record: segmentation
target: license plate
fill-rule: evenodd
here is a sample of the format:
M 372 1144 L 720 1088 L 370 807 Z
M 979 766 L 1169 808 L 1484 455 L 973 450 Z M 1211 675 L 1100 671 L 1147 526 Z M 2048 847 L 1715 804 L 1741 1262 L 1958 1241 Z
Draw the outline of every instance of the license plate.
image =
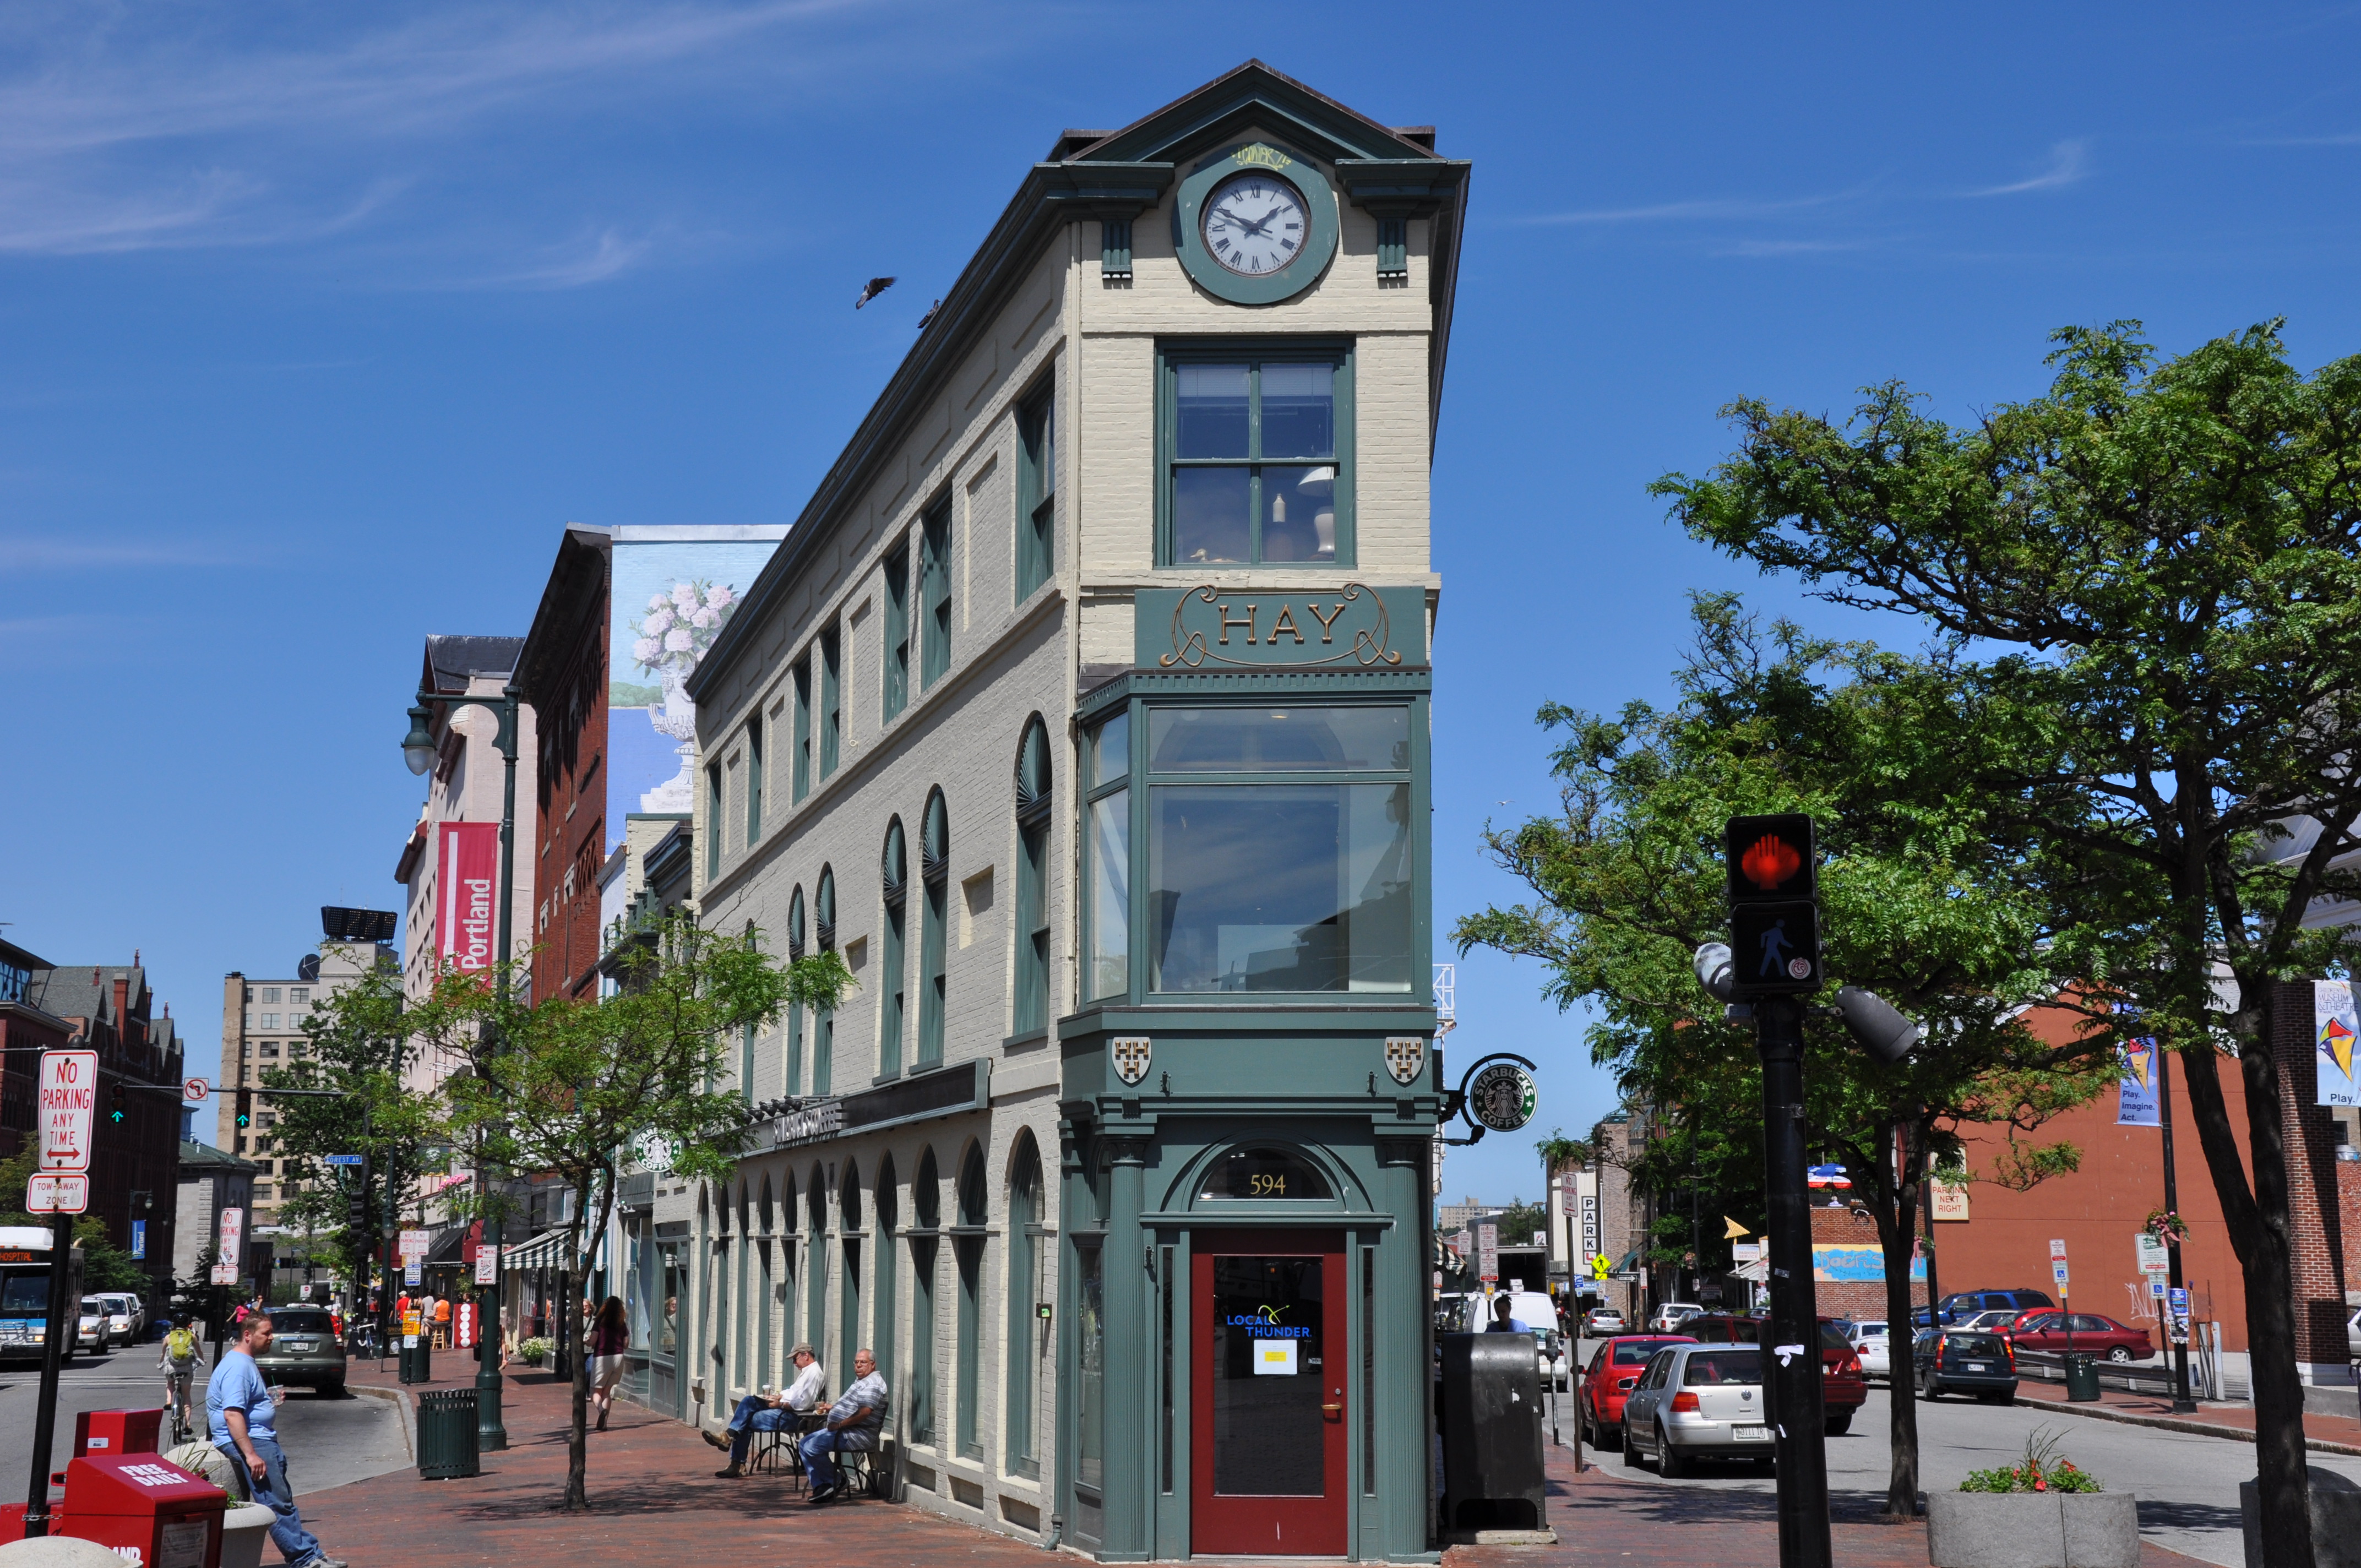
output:
M 288 1341 L 283 1347 L 286 1351 L 292 1353 L 309 1353 L 313 1347 L 312 1343 L 307 1341 Z
M 1987 1363 L 1969 1363 L 1966 1369 L 1971 1372 L 1986 1372 L 1989 1368 Z
M 1732 1428 L 1734 1440 L 1743 1442 L 1768 1442 L 1771 1434 L 1767 1425 L 1737 1425 Z

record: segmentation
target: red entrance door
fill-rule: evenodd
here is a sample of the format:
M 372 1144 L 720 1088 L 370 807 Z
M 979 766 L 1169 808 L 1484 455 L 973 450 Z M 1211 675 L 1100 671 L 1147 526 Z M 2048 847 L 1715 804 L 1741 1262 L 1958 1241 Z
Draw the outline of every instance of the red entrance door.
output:
M 1203 1554 L 1343 1556 L 1346 1549 L 1348 1365 L 1344 1251 L 1340 1234 L 1298 1232 L 1246 1233 L 1229 1242 L 1200 1234 L 1194 1256 L 1194 1335 L 1192 1551 Z

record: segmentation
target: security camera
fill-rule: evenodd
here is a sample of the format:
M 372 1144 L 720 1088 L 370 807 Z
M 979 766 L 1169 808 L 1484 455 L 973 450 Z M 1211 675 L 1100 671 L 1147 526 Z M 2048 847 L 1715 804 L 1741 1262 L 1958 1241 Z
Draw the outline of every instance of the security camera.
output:
M 1731 1000 L 1734 985 L 1731 948 L 1724 943 L 1708 943 L 1697 948 L 1693 958 L 1693 969 L 1703 989 L 1715 1000 L 1727 1003 Z
M 1900 1062 L 1922 1037 L 1921 1027 L 1875 993 L 1860 988 L 1845 985 L 1835 993 L 1834 1003 L 1842 1022 L 1857 1044 L 1873 1056 L 1889 1063 Z

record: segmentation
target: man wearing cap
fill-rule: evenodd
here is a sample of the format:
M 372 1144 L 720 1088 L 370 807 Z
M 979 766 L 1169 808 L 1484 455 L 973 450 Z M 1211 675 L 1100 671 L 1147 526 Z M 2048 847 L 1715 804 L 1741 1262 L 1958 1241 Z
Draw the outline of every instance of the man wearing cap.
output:
M 811 1344 L 797 1343 L 790 1355 L 798 1371 L 795 1380 L 785 1392 L 772 1398 L 754 1393 L 741 1398 L 724 1436 L 707 1430 L 700 1433 L 710 1445 L 729 1452 L 729 1464 L 715 1475 L 726 1478 L 740 1477 L 752 1432 L 784 1431 L 817 1409 L 825 1392 L 825 1373 Z

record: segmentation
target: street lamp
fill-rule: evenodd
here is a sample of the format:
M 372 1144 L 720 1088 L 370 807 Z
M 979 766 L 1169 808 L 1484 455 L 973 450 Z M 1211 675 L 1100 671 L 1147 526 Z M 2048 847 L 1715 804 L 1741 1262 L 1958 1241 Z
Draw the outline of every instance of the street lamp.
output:
M 513 869 L 519 693 L 511 678 L 497 698 L 463 694 L 444 694 L 422 685 L 409 712 L 411 729 L 401 742 L 405 761 L 412 774 L 424 775 L 433 765 L 438 748 L 428 723 L 438 707 L 447 717 L 470 704 L 491 710 L 500 718 L 494 743 L 504 762 L 504 793 L 500 831 L 500 896 L 498 900 L 495 972 L 496 995 L 504 1001 L 508 994 L 512 937 Z M 479 1450 L 502 1451 L 508 1445 L 502 1419 L 500 1374 L 490 1339 L 499 1333 L 500 1222 L 495 1207 L 485 1203 L 479 1247 L 492 1248 L 493 1279 L 479 1289 L 477 1377 Z M 489 1197 L 489 1171 L 479 1163 L 477 1173 L 479 1194 Z

